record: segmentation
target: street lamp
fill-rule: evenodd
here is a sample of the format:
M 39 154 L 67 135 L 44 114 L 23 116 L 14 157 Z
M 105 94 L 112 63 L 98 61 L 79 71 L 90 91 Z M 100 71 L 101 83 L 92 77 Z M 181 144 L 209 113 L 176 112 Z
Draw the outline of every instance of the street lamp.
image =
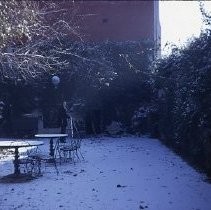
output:
M 52 84 L 53 84 L 55 88 L 57 88 L 59 83 L 60 83 L 60 78 L 59 77 L 55 75 L 55 76 L 52 77 Z
M 52 95 L 53 93 L 52 98 L 52 112 L 55 113 L 56 113 L 56 109 L 58 109 L 57 104 L 58 106 L 60 99 L 59 99 L 60 97 L 60 93 L 59 95 L 60 91 L 60 88 L 58 88 L 59 82 L 60 84 L 60 79 L 57 75 L 53 75 L 51 79 L 51 81 L 54 87 L 54 90 L 52 90 Z

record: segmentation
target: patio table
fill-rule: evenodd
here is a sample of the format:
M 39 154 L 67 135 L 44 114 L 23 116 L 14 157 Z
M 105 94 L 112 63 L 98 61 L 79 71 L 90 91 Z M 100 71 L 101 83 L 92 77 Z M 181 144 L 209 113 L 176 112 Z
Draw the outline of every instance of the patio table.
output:
M 20 171 L 19 158 L 19 148 L 28 147 L 39 146 L 45 144 L 41 141 L 21 141 L 17 140 L 11 141 L 12 140 L 8 141 L 0 141 L 0 148 L 3 149 L 15 149 L 14 158 L 15 158 L 13 164 L 14 162 L 14 175 L 16 176 L 20 175 Z
M 67 137 L 69 135 L 67 134 L 36 134 L 35 137 L 38 138 L 46 138 L 50 139 L 49 144 L 49 154 L 53 159 L 54 157 L 54 151 L 53 140 L 59 138 L 63 137 Z

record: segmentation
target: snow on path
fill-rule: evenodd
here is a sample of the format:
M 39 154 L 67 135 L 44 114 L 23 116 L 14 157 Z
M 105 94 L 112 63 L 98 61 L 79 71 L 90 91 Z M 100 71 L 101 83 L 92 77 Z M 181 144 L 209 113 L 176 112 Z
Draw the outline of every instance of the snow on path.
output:
M 0 210 L 12 210 L 16 209 L 25 210 L 90 210 L 136 210 L 140 209 L 159 210 L 211 210 L 211 185 L 203 181 L 205 176 L 197 172 L 185 163 L 184 161 L 155 139 L 132 137 L 125 137 L 121 138 L 106 138 L 84 139 L 82 143 L 82 152 L 86 161 L 77 162 L 75 165 L 70 163 L 63 163 L 59 168 L 59 173 L 58 177 L 53 167 L 47 167 L 42 177 L 26 183 L 6 184 L 0 184 Z M 12 169 L 11 161 L 4 163 L 0 163 L 0 173 L 7 172 Z M 46 141 L 43 148 L 48 151 L 48 142 Z

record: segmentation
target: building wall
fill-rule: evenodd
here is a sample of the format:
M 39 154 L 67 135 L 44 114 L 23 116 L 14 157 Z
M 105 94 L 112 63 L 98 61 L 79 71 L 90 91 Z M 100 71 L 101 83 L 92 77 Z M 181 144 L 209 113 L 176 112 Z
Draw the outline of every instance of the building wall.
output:
M 73 4 L 71 1 L 67 1 L 61 5 L 64 8 L 68 8 L 71 12 L 67 12 L 64 14 L 70 22 L 76 26 L 79 26 L 80 35 L 84 41 L 92 41 L 96 42 L 105 40 L 118 41 L 128 41 L 126 40 L 139 41 L 145 39 L 150 39 L 152 42 L 154 39 L 154 2 L 152 1 L 99 1 L 85 1 L 75 1 Z

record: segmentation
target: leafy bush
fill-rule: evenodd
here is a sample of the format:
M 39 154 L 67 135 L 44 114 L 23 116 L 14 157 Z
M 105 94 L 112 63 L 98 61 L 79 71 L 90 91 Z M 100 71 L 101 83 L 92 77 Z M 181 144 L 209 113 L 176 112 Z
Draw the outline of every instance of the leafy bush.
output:
M 211 141 L 207 134 L 211 128 L 211 61 L 210 57 L 211 53 L 211 37 L 209 32 L 204 33 L 198 38 L 189 43 L 189 45 L 182 49 L 174 49 L 173 54 L 157 63 L 156 73 L 157 72 L 156 88 L 163 90 L 165 94 L 159 101 L 159 111 L 160 115 L 159 120 L 159 130 L 161 138 L 167 143 L 173 146 L 180 152 L 186 155 L 194 162 L 204 167 L 210 172 L 211 162 L 207 161 L 210 157 L 210 148 L 205 147 L 206 144 Z

